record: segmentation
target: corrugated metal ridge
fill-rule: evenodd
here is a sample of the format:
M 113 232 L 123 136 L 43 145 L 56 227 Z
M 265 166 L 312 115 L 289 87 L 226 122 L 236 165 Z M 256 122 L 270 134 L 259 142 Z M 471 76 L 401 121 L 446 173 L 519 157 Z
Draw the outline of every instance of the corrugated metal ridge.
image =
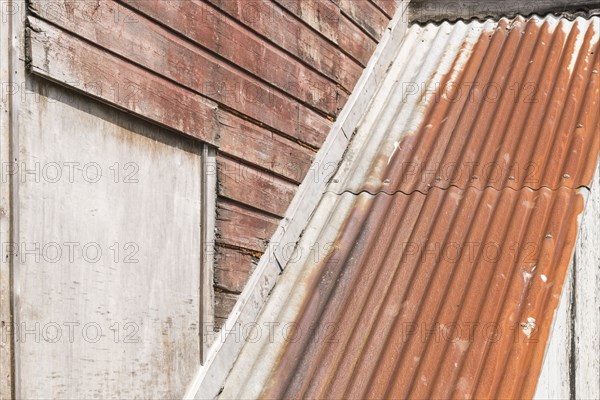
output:
M 377 148 L 364 138 L 352 153 L 372 156 L 372 164 L 349 160 L 345 167 L 353 169 L 350 180 L 331 185 L 332 192 L 404 193 L 427 192 L 432 187 L 519 188 L 523 187 L 556 189 L 563 186 L 574 188 L 590 185 L 596 159 L 580 160 L 585 149 L 597 150 L 600 140 L 594 133 L 598 126 L 600 68 L 598 54 L 600 18 L 569 20 L 548 17 L 544 19 L 524 19 L 448 24 L 411 27 L 400 55 L 411 58 L 411 63 L 395 65 L 388 95 L 377 108 L 380 112 L 367 116 L 362 126 L 363 134 L 382 144 Z M 567 97 L 570 92 L 580 95 Z M 419 125 L 425 118 L 429 123 Z M 420 41 L 422 48 L 414 47 Z
M 421 24 L 462 21 L 467 22 L 475 20 L 484 20 L 488 18 L 498 19 L 502 18 L 531 17 L 539 17 L 552 16 L 572 20 L 578 17 L 589 18 L 600 13 L 600 2 L 596 0 L 563 0 L 547 1 L 531 0 L 527 2 L 505 1 L 485 0 L 477 2 L 464 1 L 450 2 L 443 0 L 414 0 L 410 2 L 408 17 L 410 22 Z
M 517 398 L 533 396 L 550 329 L 574 243 L 587 189 L 598 157 L 600 123 L 597 115 L 599 96 L 598 18 L 570 21 L 548 17 L 542 20 L 518 18 L 509 20 L 418 26 L 411 27 L 396 62 L 392 65 L 355 138 L 329 192 L 338 193 L 333 213 L 346 219 L 326 260 L 307 260 L 303 268 L 311 271 L 295 282 L 289 293 L 302 292 L 303 301 L 284 305 L 279 315 L 294 315 L 300 338 L 282 344 L 263 398 Z M 496 163 L 507 170 L 496 181 L 477 173 L 438 179 L 440 168 L 407 173 L 404 162 L 412 166 L 451 163 Z M 495 84 L 502 92 L 496 101 L 489 101 L 475 89 L 457 99 L 442 90 L 449 82 L 459 86 L 466 83 Z M 540 165 L 537 181 L 526 182 L 525 176 L 510 173 L 509 162 Z M 527 95 L 520 82 L 534 82 L 537 101 L 523 102 Z M 319 327 L 334 326 L 334 340 L 319 340 Z M 517 82 L 515 102 L 507 101 L 511 82 Z M 323 230 L 318 237 L 324 240 L 330 237 Z
M 271 379 L 271 385 L 261 398 L 530 398 L 535 388 L 549 331 L 576 234 L 577 218 L 583 208 L 583 197 L 575 191 L 565 188 L 554 191 L 468 189 L 464 191 L 454 188 L 443 190 L 435 188 L 428 194 L 381 196 L 361 195 L 338 241 L 336 250 L 309 282 L 308 297 L 296 321 L 298 331 L 305 332 L 299 341 L 288 343 Z M 320 340 L 315 327 L 335 326 L 335 335 L 329 340 Z
M 592 9 L 584 8 L 580 9 L 576 8 L 568 11 L 558 11 L 540 12 L 534 11 L 526 13 L 520 12 L 503 13 L 502 18 L 511 19 L 519 17 L 526 18 L 526 19 L 533 18 L 541 19 L 551 17 L 572 21 L 578 18 L 589 19 L 593 17 L 600 16 L 600 7 L 597 9 Z M 496 19 L 493 15 L 487 14 L 483 14 L 480 16 L 465 16 L 449 17 L 445 16 L 433 17 L 428 17 L 424 20 L 420 19 L 411 20 L 409 25 L 414 25 L 425 26 L 431 24 L 438 25 L 444 23 L 451 23 L 462 22 L 468 24 L 472 22 L 483 22 Z

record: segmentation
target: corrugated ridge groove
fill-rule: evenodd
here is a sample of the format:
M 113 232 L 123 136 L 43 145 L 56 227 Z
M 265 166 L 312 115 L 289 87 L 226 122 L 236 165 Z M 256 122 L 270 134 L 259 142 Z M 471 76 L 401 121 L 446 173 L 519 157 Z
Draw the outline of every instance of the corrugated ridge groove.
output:
M 326 375 L 319 375 L 316 371 L 312 370 L 307 373 L 307 376 L 311 376 L 313 377 L 317 374 L 316 379 L 304 379 L 304 383 L 301 389 L 298 393 L 300 393 L 305 397 L 314 397 L 318 398 L 323 396 L 323 392 L 330 384 L 331 380 L 322 381 L 317 379 Z M 333 358 L 329 357 L 323 357 L 323 354 L 329 353 L 327 348 L 323 348 L 319 353 L 318 357 L 324 360 L 323 364 L 315 365 L 313 369 L 318 369 L 318 371 L 329 370 L 332 366 L 337 364 L 341 355 L 338 351 L 333 353 L 336 357 Z M 329 303 L 327 307 L 323 310 L 324 315 L 328 311 L 331 315 L 331 311 L 335 309 L 335 304 Z M 412 41 L 405 41 L 404 46 L 408 46 L 412 47 L 415 42 L 411 40 Z M 347 260 L 351 253 L 344 254 L 343 260 Z M 419 33 L 416 39 L 420 38 L 423 32 L 419 32 Z M 392 90 L 387 96 L 389 99 L 393 92 Z M 411 36 L 417 35 L 415 32 L 411 32 Z M 388 129 L 385 125 L 383 129 Z M 392 122 L 389 120 L 388 124 Z
M 298 358 L 296 362 L 288 368 L 284 368 L 279 370 L 278 372 L 280 376 L 277 380 L 281 382 L 286 382 L 282 386 L 275 388 L 273 393 L 269 395 L 269 397 L 282 398 L 291 391 L 290 389 L 293 385 L 294 379 L 291 375 L 296 366 L 302 361 L 302 357 L 299 353 L 297 356 L 293 357 L 294 359 Z M 408 37 L 415 34 L 413 32 L 409 32 Z M 406 40 L 405 42 L 403 46 L 406 46 Z M 395 63 L 396 67 L 399 63 Z M 342 260 L 346 257 L 342 256 Z M 362 217 L 366 219 L 366 216 Z M 308 354 L 308 351 L 304 352 Z M 296 353 L 296 351 L 293 352 Z
M 600 15 L 600 8 L 582 8 L 580 9 L 574 8 L 568 11 L 551 11 L 543 13 L 536 11 L 525 13 L 518 12 L 504 13 L 501 15 L 474 16 L 469 18 L 461 17 L 442 17 L 438 19 L 429 18 L 423 21 L 417 20 L 411 20 L 409 25 L 417 25 L 421 26 L 432 25 L 439 25 L 443 23 L 451 23 L 462 22 L 466 23 L 492 21 L 502 18 L 506 18 L 511 19 L 519 17 L 528 18 L 526 19 L 535 18 L 541 19 L 549 17 L 553 17 L 562 19 L 572 21 L 579 17 L 584 18 L 591 18 Z
M 292 395 L 293 394 L 295 395 L 301 392 L 298 391 L 299 388 L 295 386 L 294 379 L 289 385 L 282 397 L 288 397 Z M 387 130 L 387 126 L 383 125 L 382 127 L 381 123 L 377 126 L 383 128 L 383 130 Z M 333 289 L 329 294 L 328 298 L 333 295 L 334 291 L 335 293 L 335 288 L 333 288 Z M 325 308 L 321 308 L 319 312 L 319 314 L 321 314 L 325 312 Z M 307 359 L 308 350 L 304 355 L 303 359 Z M 441 32 L 437 32 L 436 34 L 441 36 Z M 347 257 L 343 257 L 344 260 Z
M 466 65 L 454 64 L 450 72 L 461 79 L 440 80 L 434 99 L 425 100 L 428 110 L 418 116 L 421 122 L 417 132 L 413 134 L 409 128 L 393 127 L 406 133 L 397 137 L 393 145 L 383 140 L 378 155 L 368 168 L 368 175 L 363 178 L 365 163 L 356 163 L 351 167 L 355 173 L 344 183 L 333 187 L 334 192 L 411 193 L 418 189 L 424 193 L 431 187 L 497 187 L 529 188 L 548 187 L 555 189 L 565 186 L 573 188 L 589 185 L 593 168 L 579 162 L 575 155 L 583 151 L 587 143 L 597 147 L 596 138 L 588 133 L 594 130 L 597 117 L 592 111 L 598 103 L 595 94 L 599 70 L 591 68 L 585 52 L 598 54 L 599 19 L 568 21 L 550 18 L 540 21 L 517 19 L 511 22 L 503 18 L 489 38 L 486 34 L 487 28 L 481 26 L 482 34 Z M 471 63 L 475 67 L 479 62 L 479 70 L 467 90 L 453 102 L 444 84 L 466 85 Z M 570 90 L 590 94 L 583 103 L 576 103 L 581 108 L 572 110 L 575 101 L 566 97 Z M 492 101 L 486 100 L 487 93 L 476 90 L 477 86 L 498 90 L 498 97 Z M 495 53 L 510 51 L 500 46 L 500 40 L 511 40 L 510 53 Z M 500 64 L 496 60 L 503 60 L 514 68 L 503 67 L 500 73 L 495 72 Z M 391 103 L 389 113 L 401 113 L 406 104 L 399 108 Z M 576 87 L 571 88 L 570 79 L 577 79 Z M 490 48 L 480 48 L 489 39 Z M 478 59 L 479 49 L 483 49 L 483 59 Z M 575 62 L 578 55 L 586 61 Z M 368 124 L 360 129 L 370 129 Z M 561 140 L 567 140 L 568 148 Z

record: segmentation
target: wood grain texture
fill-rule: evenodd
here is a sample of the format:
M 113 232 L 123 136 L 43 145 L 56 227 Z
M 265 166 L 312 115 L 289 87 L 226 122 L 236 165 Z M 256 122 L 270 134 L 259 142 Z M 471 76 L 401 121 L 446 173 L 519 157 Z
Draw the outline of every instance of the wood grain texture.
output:
M 301 60 L 308 65 L 332 79 L 336 80 L 346 90 L 351 91 L 361 74 L 362 67 L 324 36 L 310 29 L 300 21 L 292 17 L 290 13 L 268 0 L 257 0 L 249 3 L 245 0 L 205 0 L 242 23 L 260 35 Z
M 393 16 L 397 6 L 399 2 L 399 0 L 369 0 L 387 15 L 387 17 L 391 19 Z
M 338 45 L 341 50 L 355 59 L 363 66 L 365 66 L 375 48 L 375 44 L 372 38 L 353 24 L 352 20 L 342 14 L 338 5 L 330 0 L 273 0 L 278 4 L 310 27 L 319 32 L 328 39 Z M 386 18 L 386 24 L 390 20 Z
M 293 182 L 300 183 L 310 167 L 315 156 L 315 152 L 306 147 L 286 139 L 274 133 L 247 120 L 227 112 L 219 112 L 217 118 L 221 135 L 220 146 L 220 152 L 241 160 L 249 166 L 256 166 L 271 171 L 274 175 L 283 177 Z
M 246 251 L 239 249 L 234 249 L 221 246 L 217 246 L 215 259 L 218 268 L 215 268 L 215 287 L 230 293 L 241 293 L 251 273 L 254 269 L 258 262 L 259 257 L 262 253 Z
M 254 211 L 242 206 L 231 202 L 226 199 L 219 199 L 217 205 L 216 238 L 216 243 L 225 245 L 229 247 L 237 247 L 259 252 L 264 252 L 272 235 L 275 231 L 279 220 L 277 218 Z
M 191 91 L 187 96 L 196 96 L 200 94 L 263 123 L 288 135 L 315 147 L 320 146 L 328 129 L 329 122 L 314 111 L 288 97 L 280 91 L 271 87 L 225 63 L 197 47 L 190 44 L 141 16 L 136 16 L 135 23 L 114 23 L 115 3 L 109 0 L 101 0 L 95 19 L 86 18 L 82 8 L 74 7 L 82 13 L 78 16 L 59 18 L 48 18 L 65 29 L 120 55 L 131 62 L 141 65 L 172 81 L 184 86 Z M 30 16 L 31 23 L 44 31 L 49 30 L 56 39 L 71 42 L 77 40 L 68 34 L 48 25 Z M 69 54 L 67 48 L 63 48 L 66 57 L 72 57 L 73 61 L 71 65 L 64 65 L 65 69 L 70 68 L 77 71 L 85 68 L 79 55 Z M 32 48 L 32 57 L 38 59 L 44 56 L 44 52 L 36 48 Z M 43 6 L 38 3 L 33 3 L 31 9 L 36 10 Z M 102 59 L 102 51 L 98 50 L 97 58 Z M 74 44 L 71 52 L 79 51 Z M 53 15 L 47 12 L 39 14 Z M 333 103 L 332 108 L 338 107 Z
M 262 79 L 312 107 L 331 115 L 336 115 L 348 96 L 339 90 L 333 81 L 302 64 L 275 46 L 265 41 L 255 33 L 230 17 L 208 4 L 189 1 L 167 2 L 159 0 L 123 0 L 124 3 L 147 15 L 227 60 L 251 74 Z
M 375 40 L 379 40 L 390 19 L 374 5 L 368 1 L 344 0 L 332 0 L 338 4 L 341 10 L 351 18 L 353 22 L 363 29 L 366 32 Z
M 83 92 L 91 96 L 162 125 L 179 131 L 209 143 L 218 145 L 218 132 L 216 122 L 216 104 L 176 85 L 160 78 L 130 63 L 125 62 L 64 32 L 49 24 L 33 17 L 29 17 L 30 28 L 28 29 L 30 52 L 29 57 L 30 69 L 36 74 Z
M 215 298 L 215 319 L 226 319 L 235 305 L 238 295 L 224 292 L 217 292 Z
M 239 162 L 220 155 L 217 159 L 218 177 L 218 194 L 222 197 L 227 198 L 277 216 L 283 216 L 297 189 L 296 185 L 277 178 L 267 171 L 260 171 Z
M 363 67 L 366 66 L 376 46 L 377 41 L 367 35 L 354 23 L 345 15 L 343 13 L 340 18 L 339 28 L 340 36 L 340 47 L 347 49 L 348 53 L 352 55 Z

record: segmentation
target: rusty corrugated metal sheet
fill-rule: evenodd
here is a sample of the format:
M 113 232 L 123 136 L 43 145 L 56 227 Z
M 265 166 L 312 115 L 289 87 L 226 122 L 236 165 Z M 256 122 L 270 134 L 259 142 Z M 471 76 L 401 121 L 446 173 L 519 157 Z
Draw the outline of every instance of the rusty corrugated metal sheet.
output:
M 394 157 L 381 150 L 372 164 L 358 164 L 356 175 L 344 190 L 395 193 L 426 192 L 431 187 L 519 188 L 525 186 L 536 188 L 577 187 L 589 184 L 595 165 L 595 154 L 600 142 L 597 132 L 600 103 L 598 43 L 600 28 L 599 18 L 568 20 L 549 17 L 545 19 L 504 19 L 496 24 L 470 23 L 466 34 L 463 24 L 443 25 L 436 31 L 431 24 L 423 28 L 413 26 L 409 34 L 418 42 L 420 52 L 428 39 L 432 50 L 446 46 L 449 36 L 453 34 L 451 41 L 464 37 L 464 41 L 448 73 L 431 85 L 428 79 L 402 76 L 394 94 L 399 98 L 383 109 L 384 113 L 403 113 L 405 108 L 412 109 L 411 97 L 425 98 L 426 123 L 413 130 L 402 118 L 390 124 L 390 128 L 399 130 L 403 136 L 393 143 Z
M 600 130 L 598 114 L 600 95 L 598 43 L 600 18 L 568 20 L 550 17 L 543 19 L 522 19 L 420 26 L 411 27 L 400 54 L 410 54 L 412 59 L 394 63 L 384 84 L 392 87 L 378 93 L 349 153 L 350 162 L 340 170 L 350 178 L 332 184 L 333 192 L 358 194 L 351 211 L 335 242 L 333 253 L 299 284 L 307 294 L 296 315 L 298 338 L 284 345 L 262 396 L 268 398 L 512 398 L 533 396 L 554 314 L 577 233 L 578 221 L 598 157 Z M 334 326 L 334 340 L 319 339 L 319 327 Z M 450 165 L 471 168 L 461 175 L 443 173 Z M 492 178 L 482 165 L 500 172 Z M 497 97 L 483 90 L 487 87 L 495 88 Z M 463 87 L 463 94 L 447 89 Z

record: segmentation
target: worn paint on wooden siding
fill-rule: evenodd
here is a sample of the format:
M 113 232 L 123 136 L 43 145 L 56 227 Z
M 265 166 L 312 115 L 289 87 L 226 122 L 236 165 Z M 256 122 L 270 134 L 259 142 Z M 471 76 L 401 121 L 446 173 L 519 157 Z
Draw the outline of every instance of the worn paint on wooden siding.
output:
M 89 398 L 180 398 L 201 363 L 201 271 L 202 193 L 202 144 L 169 132 L 79 95 L 69 94 L 68 90 L 38 79 L 30 81 L 28 109 L 22 115 L 20 136 L 19 191 L 20 226 L 17 247 L 19 306 L 15 311 L 18 318 L 19 378 L 17 398 Z
M 34 73 L 67 85 L 154 122 L 219 147 L 219 178 L 216 263 L 217 299 L 224 307 L 218 307 L 216 317 L 219 322 L 227 317 L 231 303 L 221 293 L 237 297 L 256 257 L 260 256 L 329 131 L 331 125 L 346 101 L 395 10 L 396 2 L 392 0 L 337 2 L 322 0 L 299 1 L 235 0 L 180 1 L 138 0 L 79 2 L 31 0 L 28 63 Z M 220 271 L 219 261 L 238 253 L 238 272 L 233 272 L 231 261 Z M 115 89 L 122 91 L 115 97 Z
M 10 257 L 6 257 L 1 253 L 0 258 L 0 400 L 12 398 L 12 342 L 6 331 L 12 324 L 11 305 Z M 9 112 L 13 98 L 3 91 L 0 100 L 0 159 L 3 165 L 5 160 L 10 160 L 10 141 L 11 121 L 9 117 Z M 11 203 L 9 186 L 11 182 L 2 176 L 0 180 L 0 244 L 12 241 L 10 234 Z M 10 70 L 8 62 L 10 51 L 10 35 L 9 24 L 3 22 L 0 26 L 0 81 L 6 83 L 7 88 L 10 81 Z

